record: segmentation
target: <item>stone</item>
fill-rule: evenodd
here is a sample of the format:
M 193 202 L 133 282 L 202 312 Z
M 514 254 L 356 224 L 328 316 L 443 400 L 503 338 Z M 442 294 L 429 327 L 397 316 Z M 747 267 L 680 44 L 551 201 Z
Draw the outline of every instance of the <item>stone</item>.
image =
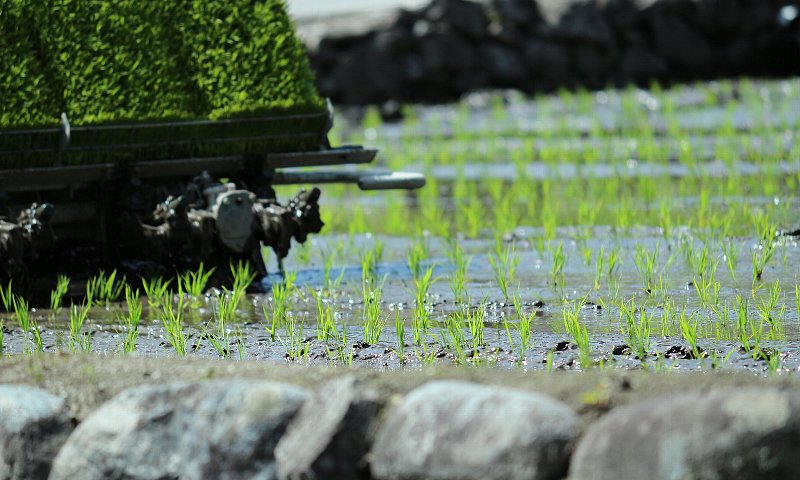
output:
M 558 29 L 558 34 L 575 42 L 586 42 L 593 43 L 607 49 L 612 49 L 615 45 L 614 35 L 604 16 L 595 3 L 588 2 L 584 3 L 572 3 L 570 7 L 562 17 L 559 22 Z
M 376 419 L 382 407 L 383 403 L 378 393 L 353 377 L 346 377 L 329 382 L 320 388 L 304 405 L 278 444 L 275 452 L 279 478 L 284 479 L 356 480 L 369 478 L 369 469 L 366 459 L 374 432 Z
M 377 479 L 459 479 L 463 480 L 520 479 L 563 479 L 576 430 L 577 415 L 563 403 L 541 394 L 457 381 L 438 381 L 426 384 L 410 392 L 395 409 L 389 412 L 384 424 L 379 428 L 372 452 L 372 474 Z
M 699 32 L 691 28 L 686 22 L 676 15 L 665 14 L 653 16 L 652 21 L 653 38 L 656 51 L 666 59 L 672 68 L 676 69 L 680 77 L 699 75 L 705 74 L 712 69 L 714 62 L 713 50 L 707 39 Z
M 623 79 L 639 83 L 661 78 L 668 73 L 668 66 L 666 61 L 661 57 L 646 47 L 637 45 L 626 49 L 623 55 L 621 67 L 621 74 Z
M 571 66 L 571 54 L 569 48 L 557 42 L 538 38 L 530 38 L 523 47 L 523 58 L 535 85 L 547 90 L 554 89 L 566 82 L 570 76 Z
M 537 3 L 533 0 L 492 0 L 491 4 L 500 19 L 500 22 L 504 25 L 522 31 L 529 31 L 535 26 L 545 21 L 540 11 Z
M 390 53 L 381 51 L 368 43 L 343 54 L 338 64 L 331 70 L 328 81 L 320 84 L 320 93 L 343 103 L 356 105 L 379 102 L 392 97 L 400 87 L 401 73 L 397 62 Z
M 465 0 L 433 0 L 427 8 L 427 17 L 430 21 L 447 25 L 471 39 L 480 39 L 486 36 L 489 22 L 488 16 L 484 6 L 478 3 Z
M 520 54 L 510 47 L 500 44 L 485 44 L 480 49 L 483 68 L 487 73 L 495 86 L 508 87 L 527 88 L 528 69 Z
M 589 427 L 577 446 L 570 469 L 570 480 L 598 480 L 630 478 L 667 479 L 733 479 L 794 478 L 800 470 L 800 392 L 786 392 L 773 389 L 747 389 L 714 392 L 709 394 L 689 394 L 646 401 L 616 409 Z
M 72 430 L 72 424 L 64 398 L 52 395 L 43 390 L 31 387 L 18 385 L 0 385 L 0 479 L 11 479 L 47 478 L 53 460 Z
M 466 73 L 476 67 L 476 55 L 469 43 L 460 37 L 450 32 L 429 32 L 417 40 L 421 57 L 428 75 L 435 75 L 441 73 Z
M 220 380 L 143 386 L 126 390 L 104 404 L 76 428 L 55 459 L 50 479 L 142 479 L 165 478 L 276 479 L 274 449 L 290 421 L 309 395 L 304 389 L 279 383 L 238 380 Z

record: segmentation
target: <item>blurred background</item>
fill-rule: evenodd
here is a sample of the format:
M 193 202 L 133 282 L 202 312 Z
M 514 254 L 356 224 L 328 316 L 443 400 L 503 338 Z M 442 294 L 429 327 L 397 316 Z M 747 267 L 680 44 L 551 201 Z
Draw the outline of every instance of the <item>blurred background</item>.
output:
M 480 89 L 511 88 L 530 93 L 585 88 L 592 90 L 630 85 L 670 84 L 678 82 L 747 76 L 764 77 L 785 77 L 800 74 L 800 21 L 798 15 L 799 0 L 490 0 L 482 1 L 458 0 L 291 0 L 287 3 L 309 52 L 321 93 L 340 105 L 382 104 L 386 102 L 442 102 L 457 99 L 466 93 Z

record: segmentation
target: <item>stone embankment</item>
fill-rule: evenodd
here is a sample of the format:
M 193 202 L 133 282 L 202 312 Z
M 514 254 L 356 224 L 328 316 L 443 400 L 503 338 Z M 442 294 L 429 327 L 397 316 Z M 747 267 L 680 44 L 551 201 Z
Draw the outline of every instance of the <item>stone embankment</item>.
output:
M 430 381 L 402 395 L 385 395 L 354 376 L 341 376 L 312 390 L 272 381 L 216 380 L 146 385 L 123 390 L 74 426 L 63 399 L 35 387 L 0 385 L 0 477 L 8 479 L 48 478 L 55 479 L 251 478 L 274 479 L 631 479 L 793 478 L 800 469 L 800 390 L 768 388 L 719 389 L 709 393 L 687 393 L 677 397 L 638 401 L 614 409 L 585 426 L 570 406 L 542 393 L 454 380 Z
M 488 88 L 516 88 L 526 92 L 549 91 L 563 87 L 603 88 L 610 85 L 643 84 L 750 75 L 763 76 L 783 76 L 800 74 L 800 19 L 797 0 L 605 0 L 573 2 L 556 20 L 549 18 L 534 0 L 497 0 L 478 2 L 463 0 L 435 0 L 419 10 L 398 10 L 365 31 L 363 22 L 369 22 L 370 15 L 349 20 L 359 31 L 330 31 L 309 41 L 310 57 L 321 93 L 339 104 L 363 104 L 393 101 L 448 101 L 472 90 Z

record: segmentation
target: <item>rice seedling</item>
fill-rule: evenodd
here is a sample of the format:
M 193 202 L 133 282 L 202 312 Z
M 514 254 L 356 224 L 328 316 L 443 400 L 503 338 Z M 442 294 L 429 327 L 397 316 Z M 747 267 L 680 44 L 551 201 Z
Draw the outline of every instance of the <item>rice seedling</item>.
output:
M 495 275 L 495 279 L 506 303 L 508 303 L 511 296 L 510 288 L 515 283 L 516 271 L 520 261 L 519 257 L 517 257 L 514 243 L 503 246 L 501 240 L 497 239 L 495 243 L 495 253 L 489 255 L 488 259 Z
M 289 315 L 285 325 L 285 330 L 286 334 L 285 338 L 279 337 L 280 341 L 286 350 L 286 358 L 291 361 L 297 362 L 302 360 L 307 361 L 310 347 L 309 343 L 305 341 L 303 336 L 304 326 L 304 322 L 298 322 L 294 315 Z
M 86 295 L 87 305 L 103 305 L 107 306 L 111 303 L 115 302 L 119 299 L 123 292 L 125 284 L 125 278 L 117 279 L 117 271 L 113 270 L 108 276 L 104 271 L 100 271 L 99 274 L 93 277 L 87 282 L 86 289 Z
M 330 339 L 334 339 L 339 337 L 339 332 L 336 323 L 333 303 L 329 300 L 325 299 L 322 295 L 312 290 L 311 293 L 316 301 L 317 315 L 317 338 L 321 341 L 326 342 Z
M 428 266 L 423 274 L 418 278 L 414 278 L 414 289 L 412 293 L 415 301 L 414 314 L 414 322 L 413 326 L 414 340 L 415 345 L 420 345 L 426 336 L 430 326 L 430 313 L 427 298 L 431 287 L 436 280 L 433 276 L 434 270 L 434 266 Z
M 723 245 L 724 258 L 727 264 L 731 278 L 736 283 L 736 278 L 735 267 L 736 267 L 739 250 L 736 246 L 733 240 L 728 239 Z
M 166 340 L 175 350 L 177 356 L 182 357 L 186 355 L 186 347 L 189 335 L 184 331 L 183 325 L 184 304 L 185 300 L 179 284 L 179 292 L 177 305 L 173 305 L 172 301 L 162 305 L 161 319 L 166 333 Z
M 532 326 L 536 311 L 532 310 L 529 315 L 524 313 L 521 299 L 519 297 L 515 297 L 514 302 L 514 306 L 518 319 L 517 328 L 520 340 L 519 349 L 519 358 L 524 359 L 526 352 L 530 346 L 532 331 Z
M 12 290 L 12 284 L 13 280 L 9 280 L 5 287 L 0 287 L 0 301 L 3 305 L 4 311 L 9 312 L 13 307 L 13 300 L 14 296 Z
M 623 301 L 619 303 L 621 332 L 631 350 L 638 359 L 644 361 L 648 355 L 652 347 L 651 330 L 654 313 L 648 313 L 642 308 L 637 308 L 634 298 L 626 302 Z
M 641 277 L 643 285 L 643 289 L 648 293 L 652 293 L 655 286 L 655 269 L 660 249 L 660 242 L 657 242 L 652 252 L 650 252 L 647 248 L 640 244 L 637 244 L 635 248 L 635 265 Z
M 29 335 L 33 326 L 35 326 L 31 319 L 28 303 L 24 298 L 14 295 L 11 301 L 15 316 L 23 334 L 23 350 L 25 354 L 31 354 L 32 352 Z
M 486 311 L 485 303 L 482 303 L 475 308 L 467 310 L 466 321 L 470 331 L 472 347 L 477 356 L 478 351 L 485 345 L 484 338 Z
M 449 284 L 454 297 L 454 302 L 458 305 L 464 303 L 467 293 L 465 287 L 466 278 L 468 269 L 471 262 L 471 258 L 466 258 L 460 245 L 455 239 L 448 242 L 449 249 L 447 253 L 453 270 L 450 276 Z
M 743 350 L 755 359 L 763 356 L 761 345 L 761 341 L 763 337 L 763 321 L 756 323 L 755 318 L 749 315 L 749 300 L 737 295 L 737 315 L 736 332 L 737 338 Z
M 418 235 L 410 247 L 408 248 L 406 257 L 409 270 L 413 278 L 418 278 L 422 273 L 422 262 L 428 258 L 428 246 L 426 237 L 423 235 Z
M 384 243 L 380 240 L 376 238 L 372 249 L 368 249 L 362 252 L 360 258 L 362 273 L 362 279 L 365 279 L 371 283 L 376 282 L 378 265 L 382 260 L 384 252 Z
M 253 282 L 257 276 L 250 262 L 244 262 L 240 261 L 235 264 L 231 263 L 229 266 L 233 280 L 232 288 L 233 298 L 238 307 L 238 303 L 244 296 L 247 289 Z
M 170 286 L 172 279 L 165 280 L 161 277 L 155 277 L 147 279 L 142 278 L 142 285 L 147 298 L 149 307 L 153 309 L 161 307 L 170 295 Z
M 127 309 L 127 314 L 116 313 L 117 319 L 125 329 L 122 344 L 122 354 L 128 354 L 134 352 L 137 346 L 139 331 L 139 326 L 141 321 L 143 308 L 140 298 L 139 290 L 133 290 L 126 284 L 125 291 L 125 297 Z
M 466 358 L 466 354 L 464 346 L 466 343 L 466 339 L 463 328 L 464 322 L 464 314 L 460 311 L 456 311 L 444 316 L 444 324 L 445 328 L 439 330 L 442 338 L 442 343 L 445 347 L 449 347 L 453 351 L 453 355 L 457 363 L 464 362 Z M 449 336 L 445 336 L 446 331 Z
M 756 283 L 761 280 L 765 269 L 769 261 L 772 257 L 775 251 L 775 244 L 772 242 L 767 242 L 759 245 L 753 252 L 751 257 L 752 261 L 752 283 L 755 289 Z
M 579 351 L 579 360 L 583 368 L 588 368 L 591 360 L 591 349 L 587 327 L 580 323 L 579 314 L 584 302 L 573 301 L 565 303 L 562 309 L 563 324 L 566 332 L 577 346 Z
M 326 292 L 330 293 L 340 285 L 346 270 L 343 266 L 335 277 L 333 275 L 333 267 L 334 263 L 341 253 L 344 246 L 340 240 L 336 247 L 332 250 L 323 250 L 322 254 L 323 264 L 323 281 Z
M 553 261 L 550 272 L 551 279 L 554 285 L 562 285 L 564 282 L 564 269 L 566 262 L 566 256 L 563 247 L 563 243 L 559 242 L 558 246 L 553 251 Z
M 287 314 L 290 295 L 295 292 L 296 288 L 294 284 L 296 280 L 296 272 L 290 272 L 285 274 L 281 282 L 274 284 L 272 290 L 272 309 L 270 314 L 267 313 L 265 304 L 262 307 L 265 319 L 271 318 L 271 327 L 265 327 L 273 342 L 275 341 L 278 329 L 283 327 L 287 319 Z M 320 303 L 321 300 L 312 289 L 311 292 Z M 237 304 L 230 302 L 225 305 L 234 308 Z M 232 312 L 228 312 L 226 316 L 228 318 L 232 317 Z
M 202 261 L 196 271 L 188 271 L 178 277 L 179 290 L 185 292 L 193 299 L 197 299 L 202 296 L 211 277 L 215 271 L 216 267 L 206 270 Z
M 397 349 L 394 349 L 395 354 L 397 355 L 399 360 L 401 364 L 405 363 L 406 359 L 405 348 L 405 321 L 400 315 L 399 311 L 395 310 L 395 333 L 397 337 L 398 345 Z
M 57 279 L 57 283 L 55 289 L 51 291 L 50 296 L 50 310 L 55 311 L 59 310 L 61 307 L 63 299 L 69 291 L 70 278 L 64 275 L 59 275 Z
M 694 314 L 686 315 L 686 311 L 684 307 L 679 316 L 679 325 L 682 338 L 686 341 L 692 351 L 692 356 L 696 359 L 701 358 L 701 350 L 698 345 L 698 320 Z
M 774 315 L 773 313 L 776 309 L 780 300 L 781 292 L 780 282 L 776 281 L 770 285 L 769 295 L 765 298 L 759 298 L 755 308 L 762 323 L 767 323 L 770 327 L 770 338 L 774 340 L 783 337 L 783 328 L 781 320 L 781 313 Z M 783 307 L 785 310 L 785 303 Z
M 73 353 L 77 352 L 79 349 L 84 352 L 90 351 L 91 347 L 91 337 L 89 333 L 82 331 L 92 307 L 88 300 L 80 306 L 74 305 L 70 306 L 70 319 L 68 344 L 68 350 Z
M 343 327 L 341 336 L 335 350 L 332 351 L 334 359 L 343 365 L 350 366 L 353 364 L 354 354 L 354 350 L 353 346 L 349 344 L 347 337 L 347 329 Z
M 381 307 L 382 293 L 382 285 L 378 285 L 371 289 L 366 283 L 363 286 L 363 295 L 364 303 L 363 307 L 364 325 L 364 338 L 365 342 L 371 345 L 379 343 L 382 331 L 386 322 L 386 318 L 382 313 Z

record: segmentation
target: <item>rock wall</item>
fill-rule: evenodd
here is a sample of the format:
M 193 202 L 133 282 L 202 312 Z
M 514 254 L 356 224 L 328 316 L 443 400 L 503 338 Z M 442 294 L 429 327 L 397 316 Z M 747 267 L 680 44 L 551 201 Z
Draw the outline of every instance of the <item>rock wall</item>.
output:
M 389 101 L 440 102 L 455 99 L 464 93 L 480 88 L 515 88 L 527 92 L 551 91 L 562 87 L 595 89 L 613 85 L 660 83 L 737 76 L 788 76 L 800 74 L 800 0 L 659 0 L 643 4 L 633 0 L 598 0 L 573 3 L 556 21 L 548 21 L 535 0 L 494 0 L 482 4 L 466 0 L 435 0 L 417 11 L 398 10 L 389 21 L 362 33 L 330 35 L 309 48 L 320 92 L 340 104 L 369 104 Z
M 264 381 L 222 380 L 148 385 L 127 389 L 106 402 L 73 429 L 63 399 L 36 388 L 0 385 L 0 479 L 99 479 L 210 478 L 218 479 L 467 480 L 649 479 L 796 478 L 800 463 L 800 391 L 792 389 L 757 388 L 686 392 L 620 406 L 587 425 L 581 425 L 578 415 L 567 405 L 542 393 L 451 380 L 427 382 L 402 396 L 384 398 L 369 385 L 349 376 L 320 385 L 316 392 L 286 384 Z

